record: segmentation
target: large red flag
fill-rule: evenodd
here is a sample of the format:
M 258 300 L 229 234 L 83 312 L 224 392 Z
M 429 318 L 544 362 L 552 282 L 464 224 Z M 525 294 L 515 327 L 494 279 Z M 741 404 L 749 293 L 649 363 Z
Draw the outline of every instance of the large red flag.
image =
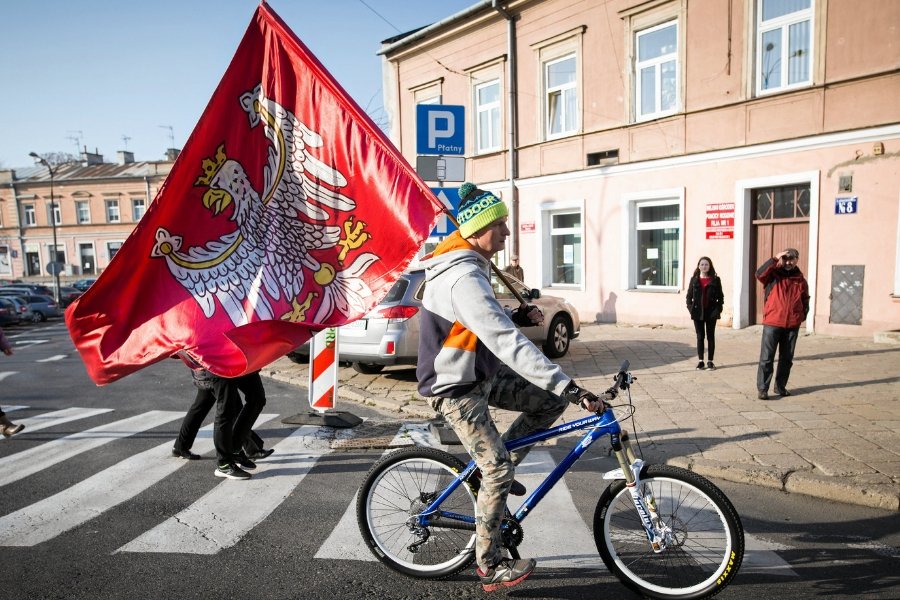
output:
M 270 8 L 261 3 L 231 63 L 153 204 L 96 283 L 66 311 L 66 324 L 93 380 L 102 385 L 182 351 L 217 375 L 232 377 L 261 368 L 294 348 L 324 326 L 338 326 L 361 317 L 381 299 L 418 250 L 440 213 L 441 204 L 377 127 Z

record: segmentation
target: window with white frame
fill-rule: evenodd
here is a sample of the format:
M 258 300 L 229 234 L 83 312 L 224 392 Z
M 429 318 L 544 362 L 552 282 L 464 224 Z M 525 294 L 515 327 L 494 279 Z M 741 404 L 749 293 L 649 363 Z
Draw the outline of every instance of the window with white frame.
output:
M 48 203 L 47 208 L 47 224 L 49 224 L 51 219 L 53 219 L 53 225 L 62 225 L 62 215 L 59 211 L 59 202 L 54 202 L 52 208 Z
M 656 118 L 676 112 L 679 108 L 678 41 L 678 20 L 673 20 L 636 32 L 635 37 L 635 71 L 634 75 L 635 89 L 635 116 L 637 120 Z
M 635 259 L 631 262 L 636 270 L 633 275 L 636 288 L 677 288 L 679 284 L 679 276 L 681 264 L 682 229 L 681 220 L 681 202 L 675 198 L 662 200 L 642 201 L 634 203 L 634 244 L 631 250 Z
M 106 208 L 106 215 L 108 223 L 116 223 L 120 222 L 120 215 L 119 200 L 105 200 Z
M 24 226 L 36 226 L 36 219 L 35 204 L 23 204 L 23 222 Z
M 142 218 L 145 213 L 145 199 L 132 199 L 132 222 L 138 222 Z
M 90 206 L 89 201 L 75 201 L 76 212 L 76 216 L 78 224 L 90 224 Z
M 484 153 L 496 151 L 501 148 L 501 141 L 500 82 L 498 78 L 493 80 L 475 85 L 474 92 L 476 119 L 475 123 L 476 129 L 476 153 Z
M 814 0 L 757 0 L 756 70 L 757 74 L 756 93 L 765 93 L 812 84 L 812 58 L 814 19 Z
M 550 262 L 549 279 L 551 285 L 581 285 L 583 281 L 582 252 L 582 212 L 578 209 L 554 210 L 548 213 L 549 228 L 548 228 L 550 252 L 549 257 Z
M 544 77 L 546 124 L 546 134 L 548 138 L 557 137 L 573 133 L 578 130 L 577 73 L 577 62 L 575 54 L 570 54 L 563 57 L 548 61 L 544 63 Z

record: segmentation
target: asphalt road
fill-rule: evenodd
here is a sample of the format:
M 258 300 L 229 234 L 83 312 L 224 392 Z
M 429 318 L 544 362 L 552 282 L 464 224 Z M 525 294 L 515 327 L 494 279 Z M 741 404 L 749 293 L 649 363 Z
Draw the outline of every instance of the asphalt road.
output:
M 392 572 L 373 560 L 355 530 L 354 495 L 367 470 L 384 450 L 339 443 L 360 438 L 366 429 L 337 431 L 283 425 L 280 419 L 306 411 L 305 390 L 267 379 L 268 403 L 263 413 L 270 418 L 256 429 L 277 451 L 248 483 L 215 479 L 211 439 L 203 432 L 195 448 L 205 460 L 185 462 L 168 456 L 182 416 L 194 394 L 187 371 L 177 360 L 166 361 L 100 389 L 89 381 L 60 321 L 38 326 L 6 330 L 16 346 L 14 357 L 0 357 L 0 396 L 11 417 L 28 425 L 23 434 L 0 442 L 0 591 L 16 598 L 470 598 L 484 597 L 470 570 L 446 582 L 420 582 Z M 741 572 L 720 598 L 900 598 L 900 521 L 894 513 L 717 481 L 742 515 L 749 547 Z M 614 465 L 597 451 L 578 464 L 562 481 L 569 500 L 540 507 L 526 523 L 524 552 L 541 560 L 534 576 L 507 595 L 522 598 L 633 598 L 599 563 L 587 524 L 552 533 L 564 510 L 589 525 L 603 482 L 598 475 Z M 361 406 L 343 407 L 392 433 L 402 427 L 396 416 Z M 558 461 L 568 448 L 548 445 L 532 452 L 533 463 Z M 550 532 L 543 538 L 532 533 L 540 529 Z

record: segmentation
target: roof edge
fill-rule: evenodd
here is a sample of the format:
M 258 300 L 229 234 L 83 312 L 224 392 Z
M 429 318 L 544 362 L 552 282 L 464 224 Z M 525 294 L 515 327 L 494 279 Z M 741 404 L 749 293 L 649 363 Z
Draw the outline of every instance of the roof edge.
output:
M 415 30 L 408 35 L 397 40 L 385 47 L 379 50 L 376 55 L 384 55 L 424 38 L 430 33 L 447 25 L 454 23 L 493 5 L 493 0 L 482 0 L 482 1 L 428 26 Z

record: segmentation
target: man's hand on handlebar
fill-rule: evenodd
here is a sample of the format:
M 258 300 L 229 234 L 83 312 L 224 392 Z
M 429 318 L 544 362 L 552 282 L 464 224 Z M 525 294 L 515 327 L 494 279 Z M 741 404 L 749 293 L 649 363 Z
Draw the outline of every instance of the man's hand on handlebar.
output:
M 586 410 L 593 412 L 599 412 L 605 410 L 606 406 L 606 398 L 598 396 L 586 389 L 581 387 L 572 380 L 564 390 L 562 396 L 571 403 L 580 405 Z
M 520 327 L 527 327 L 539 325 L 543 323 L 544 319 L 543 313 L 537 306 L 530 304 L 524 304 L 512 311 L 512 319 L 514 323 Z

